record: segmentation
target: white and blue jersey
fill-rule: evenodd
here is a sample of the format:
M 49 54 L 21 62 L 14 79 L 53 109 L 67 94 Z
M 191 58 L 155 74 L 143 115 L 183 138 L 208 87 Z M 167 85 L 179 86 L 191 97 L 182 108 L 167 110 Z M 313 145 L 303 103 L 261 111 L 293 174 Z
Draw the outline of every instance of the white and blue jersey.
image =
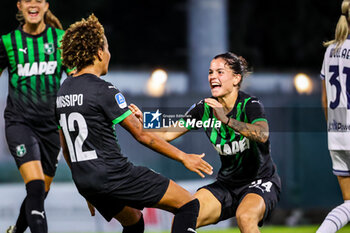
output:
M 325 53 L 321 73 L 321 77 L 325 82 L 327 97 L 328 120 L 327 124 L 328 134 L 328 146 L 329 150 L 350 150 L 350 73 L 350 38 L 349 36 L 339 48 L 336 48 L 336 44 L 331 44 L 327 49 Z

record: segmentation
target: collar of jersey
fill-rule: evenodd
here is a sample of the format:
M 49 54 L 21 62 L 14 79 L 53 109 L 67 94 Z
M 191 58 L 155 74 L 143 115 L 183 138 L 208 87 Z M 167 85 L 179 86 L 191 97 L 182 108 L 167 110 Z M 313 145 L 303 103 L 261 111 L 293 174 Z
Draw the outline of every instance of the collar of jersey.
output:
M 21 33 L 25 35 L 26 37 L 30 37 L 35 38 L 39 37 L 46 33 L 49 27 L 47 26 L 49 25 L 46 25 L 44 31 L 41 33 L 37 35 L 33 35 L 25 32 L 23 30 L 22 25 L 19 25 L 19 27 L 17 29 L 21 31 Z

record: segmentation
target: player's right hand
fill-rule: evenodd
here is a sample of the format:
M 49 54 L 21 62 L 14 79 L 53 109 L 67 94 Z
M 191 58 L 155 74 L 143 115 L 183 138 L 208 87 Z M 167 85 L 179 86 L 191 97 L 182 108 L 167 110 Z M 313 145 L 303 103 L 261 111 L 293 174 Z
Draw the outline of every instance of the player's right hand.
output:
M 130 104 L 128 107 L 137 118 L 143 125 L 143 114 L 141 110 L 135 105 L 134 104 Z
M 187 154 L 182 162 L 183 162 L 184 166 L 191 171 L 195 172 L 200 176 L 203 178 L 205 177 L 202 172 L 207 173 L 205 174 L 212 175 L 213 173 L 213 167 L 208 163 L 204 160 L 202 159 L 205 155 L 204 153 L 200 155 L 196 154 Z
M 90 203 L 86 200 L 88 206 L 91 216 L 95 216 L 95 207 Z

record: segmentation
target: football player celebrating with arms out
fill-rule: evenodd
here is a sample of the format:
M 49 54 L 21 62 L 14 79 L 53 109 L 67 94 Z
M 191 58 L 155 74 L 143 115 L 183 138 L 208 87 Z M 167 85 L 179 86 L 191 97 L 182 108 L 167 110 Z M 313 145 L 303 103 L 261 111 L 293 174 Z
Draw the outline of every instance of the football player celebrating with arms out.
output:
M 54 105 L 63 69 L 60 52 L 58 48 L 64 32 L 59 21 L 49 10 L 49 3 L 45 0 L 17 0 L 18 9 L 17 18 L 21 25 L 15 30 L 6 35 L 0 36 L 0 75 L 7 66 L 9 75 L 9 91 L 4 115 L 5 119 L 6 137 L 9 148 L 26 186 L 27 195 L 21 206 L 19 216 L 15 226 L 11 226 L 7 232 L 23 233 L 28 226 L 33 233 L 43 233 L 48 231 L 44 205 L 44 201 L 55 173 L 60 146 L 58 133 L 54 115 Z
M 244 58 L 229 52 L 214 57 L 210 64 L 208 79 L 211 90 L 212 98 L 207 98 L 192 106 L 183 119 L 179 123 L 155 133 L 168 141 L 174 140 L 192 129 L 196 129 L 205 122 L 209 120 L 214 121 L 213 127 L 203 127 L 211 143 L 218 152 L 222 163 L 216 182 L 200 188 L 194 196 L 200 201 L 200 209 L 196 227 L 209 225 L 236 216 L 239 228 L 244 233 L 260 232 L 258 226 L 262 225 L 264 220 L 269 216 L 279 199 L 281 184 L 277 171 L 270 154 L 269 130 L 262 104 L 257 98 L 240 91 L 240 86 L 247 72 L 247 64 Z M 142 123 L 142 112 L 133 104 L 129 107 Z M 220 127 L 217 127 L 216 121 L 221 121 Z M 192 123 L 190 122 L 202 122 L 202 124 Z
M 61 129 L 60 134 L 64 157 L 71 168 L 73 179 L 80 193 L 90 204 L 90 211 L 94 212 L 95 206 L 108 222 L 113 218 L 117 219 L 124 227 L 123 232 L 137 233 L 144 231 L 143 217 L 139 209 L 146 207 L 162 208 L 175 214 L 172 228 L 172 232 L 195 232 L 199 203 L 190 193 L 174 182 L 145 167 L 135 166 L 126 159 L 122 154 L 115 135 L 115 124 L 119 124 L 132 134 L 135 139 L 144 145 L 154 150 L 182 163 L 190 170 L 203 176 L 202 172 L 212 175 L 212 167 L 202 159 L 203 155 L 187 154 L 179 150 L 154 134 L 144 131 L 141 123 L 128 108 L 125 98 L 116 87 L 100 78 L 107 73 L 110 57 L 107 40 L 105 36 L 103 27 L 95 16 L 91 16 L 70 26 L 62 40 L 62 49 L 63 63 L 68 67 L 76 67 L 77 71 L 72 77 L 68 77 L 63 83 L 57 95 L 56 108 L 56 115 Z
M 346 127 L 338 127 L 350 125 L 350 102 L 348 86 L 349 87 L 348 80 L 350 76 L 350 65 L 349 54 L 350 48 L 349 25 L 350 16 L 349 12 L 350 4 L 350 0 L 343 0 L 341 7 L 341 15 L 336 28 L 335 35 L 335 39 L 324 43 L 327 48 L 325 53 L 321 72 L 322 86 L 323 90 L 322 95 L 322 103 L 327 121 L 328 137 L 328 148 L 330 152 L 330 156 L 332 161 L 333 174 L 336 175 L 341 189 L 344 202 L 332 210 L 327 216 L 317 231 L 317 233 L 334 233 L 344 226 L 349 222 L 350 212 L 350 130 Z

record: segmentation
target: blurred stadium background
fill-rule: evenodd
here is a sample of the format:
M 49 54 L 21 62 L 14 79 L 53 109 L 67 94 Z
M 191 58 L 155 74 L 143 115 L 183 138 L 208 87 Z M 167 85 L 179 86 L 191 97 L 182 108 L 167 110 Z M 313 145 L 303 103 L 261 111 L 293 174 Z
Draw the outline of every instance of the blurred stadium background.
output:
M 227 51 L 231 51 L 245 57 L 255 70 L 244 82 L 242 89 L 259 97 L 264 103 L 270 124 L 271 134 L 272 155 L 282 179 L 283 188 L 280 202 L 271 218 L 266 224 L 291 226 L 319 224 L 331 208 L 342 202 L 341 194 L 335 177 L 331 171 L 331 161 L 328 153 L 325 121 L 321 106 L 319 71 L 322 63 L 324 50 L 322 42 L 333 38 L 335 26 L 339 16 L 341 0 L 324 1 L 308 0 L 283 1 L 271 0 L 267 1 L 251 0 L 240 1 L 228 0 L 143 0 L 121 1 L 101 0 L 97 1 L 61 0 L 50 0 L 50 8 L 66 28 L 72 23 L 94 12 L 105 28 L 112 56 L 109 75 L 103 77 L 114 84 L 125 93 L 128 103 L 134 103 L 144 109 L 175 108 L 184 111 L 194 103 L 210 95 L 207 79 L 209 63 L 214 55 Z M 62 158 L 46 205 L 50 232 L 114 232 L 121 229 L 119 223 L 113 221 L 108 224 L 99 216 L 91 218 L 83 200 L 78 194 L 72 182 L 70 172 Z M 25 195 L 23 183 L 8 150 L 4 135 L 3 109 L 6 103 L 8 77 L 5 70 L 0 79 L 0 231 L 4 232 L 8 225 L 15 223 L 18 209 Z M 215 175 L 201 179 L 176 162 L 163 157 L 140 145 L 124 129 L 117 127 L 117 135 L 123 152 L 135 164 L 147 166 L 175 180 L 192 192 L 202 185 L 211 182 Z M 172 143 L 185 151 L 193 153 L 206 153 L 206 160 L 212 164 L 217 173 L 220 165 L 219 157 L 208 141 L 204 133 L 192 132 Z M 171 214 L 147 208 L 144 212 L 148 231 L 166 230 L 170 228 Z M 8 33 L 18 25 L 15 19 L 16 1 L 2 1 L 2 8 L 0 34 Z M 231 220 L 208 228 L 213 229 L 235 227 L 235 220 Z M 157 69 L 162 69 L 166 73 L 151 79 L 152 74 Z

